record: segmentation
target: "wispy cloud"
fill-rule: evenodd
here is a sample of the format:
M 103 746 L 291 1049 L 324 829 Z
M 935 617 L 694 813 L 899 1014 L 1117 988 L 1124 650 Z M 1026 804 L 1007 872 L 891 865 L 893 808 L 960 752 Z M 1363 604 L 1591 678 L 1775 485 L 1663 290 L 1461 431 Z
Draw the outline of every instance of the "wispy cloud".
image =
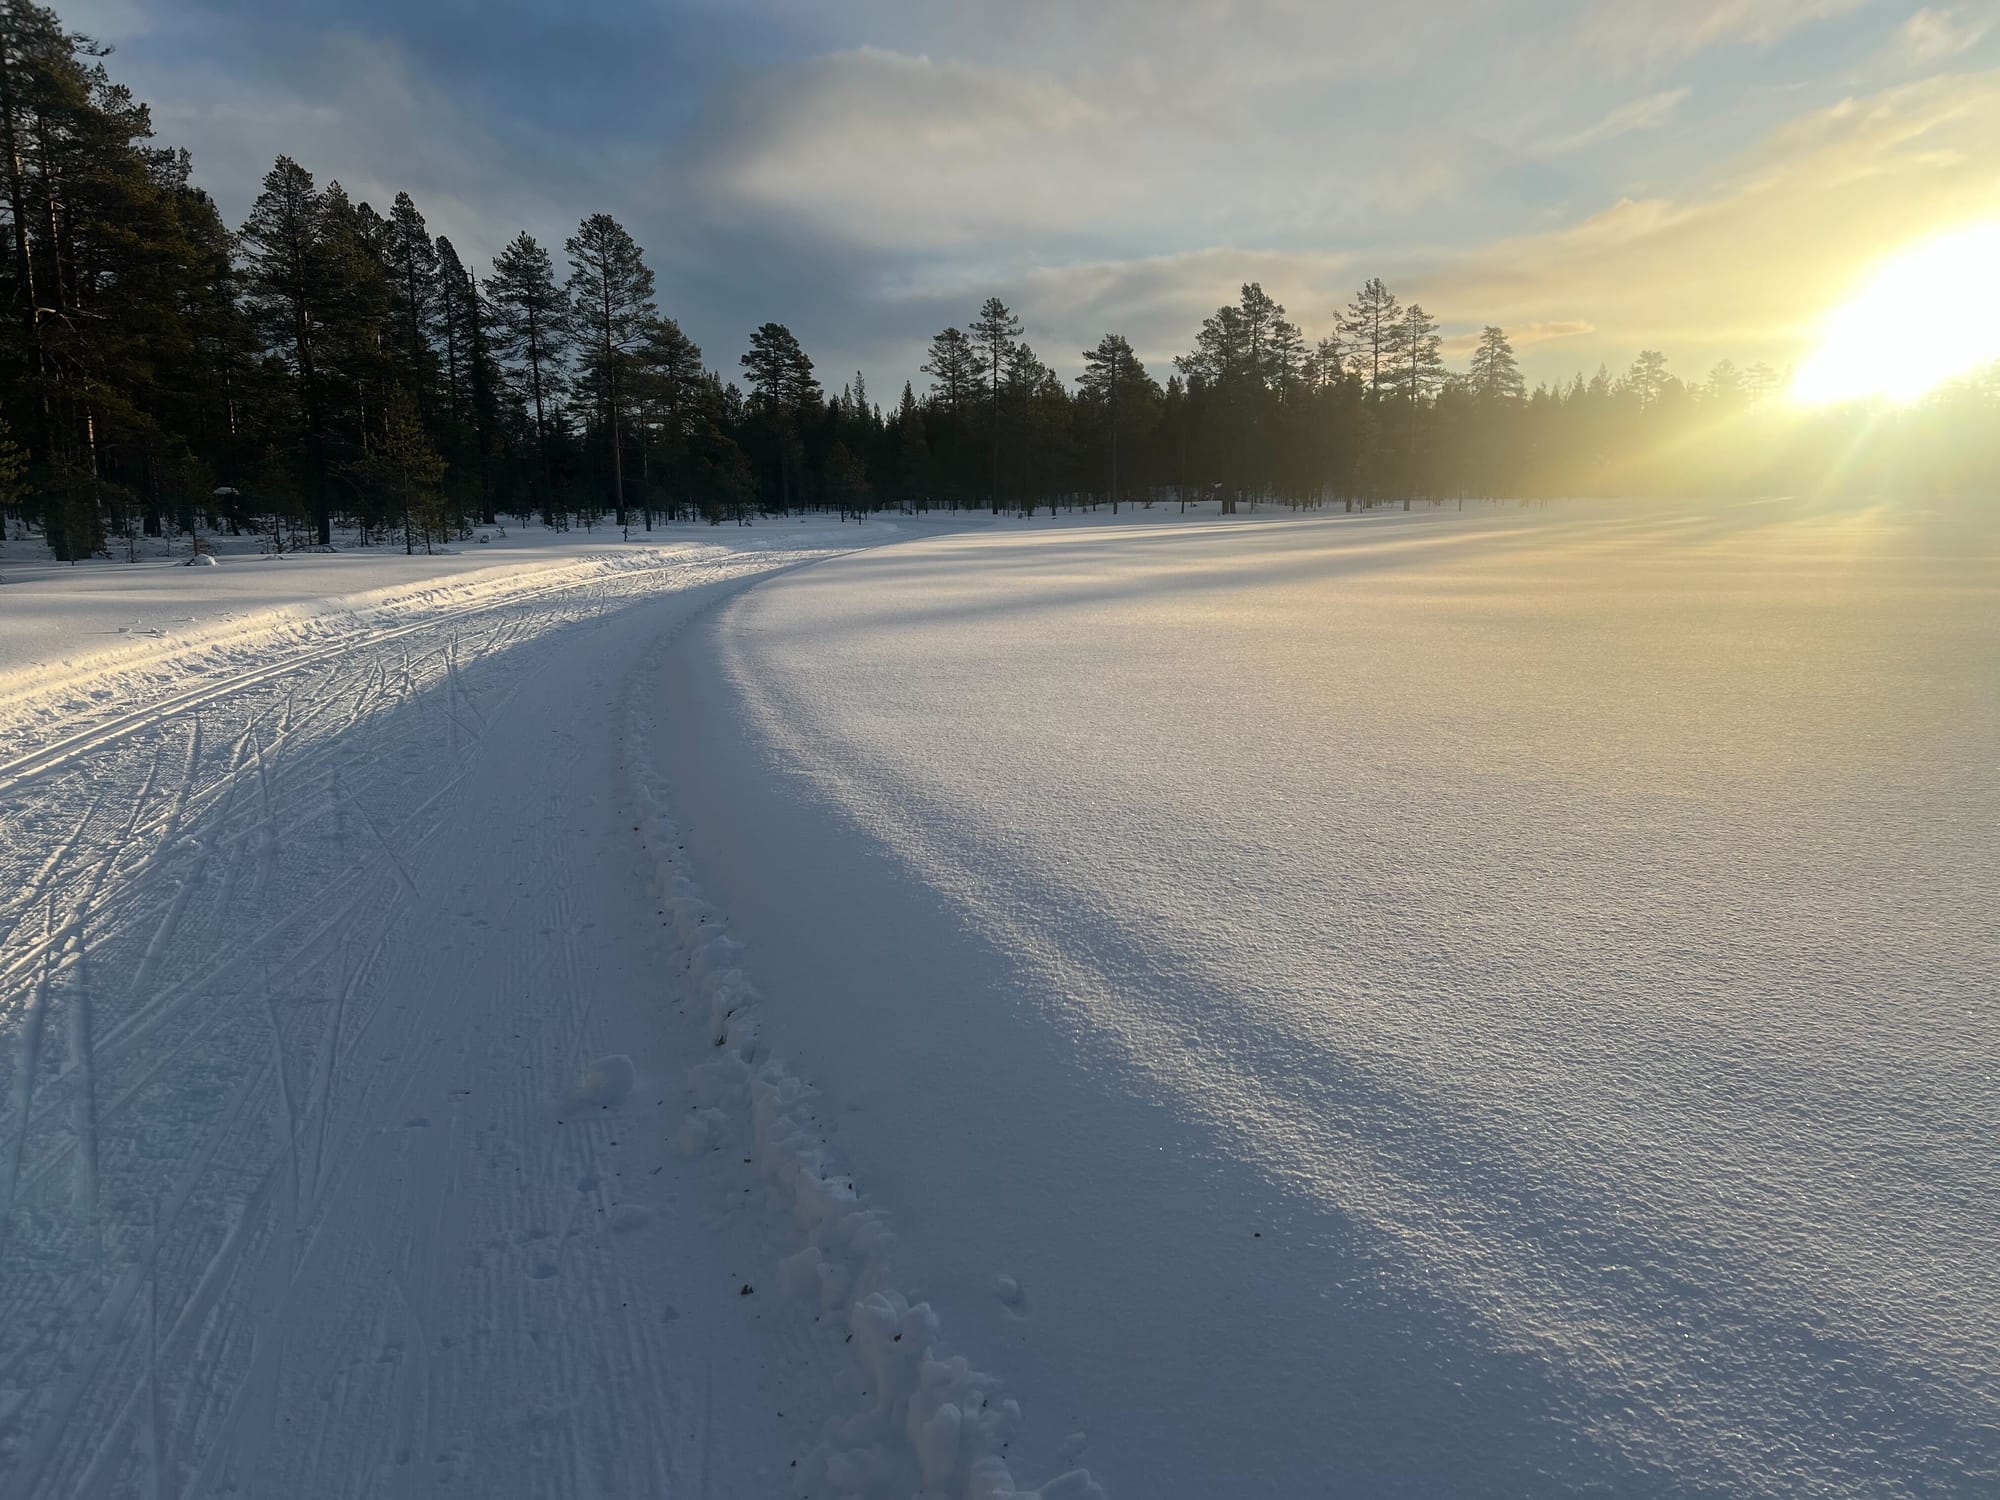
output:
M 1653 94 L 1617 107 L 1586 128 L 1551 140 L 1544 149 L 1553 154 L 1563 154 L 1584 149 L 1640 131 L 1656 130 L 1669 123 L 1692 92 L 1689 87 L 1682 86 Z
M 1583 338 L 1595 331 L 1594 325 L 1585 320 L 1570 319 L 1515 325 L 1504 330 L 1510 343 L 1518 354 L 1530 354 L 1540 346 Z M 1450 361 L 1465 361 L 1481 343 L 1484 329 L 1483 325 L 1449 335 L 1442 340 L 1441 353 Z
M 1929 65 L 1967 51 L 1984 37 L 1992 25 L 1990 17 L 1970 17 L 1960 8 L 1926 8 L 1911 16 L 1898 31 L 1898 45 L 1905 57 L 1918 65 Z
M 1727 43 L 1767 45 L 1811 24 L 1861 9 L 1869 0 L 1619 0 L 1590 8 L 1581 36 L 1590 47 L 1618 57 L 1672 60 L 1691 56 L 1709 47 Z

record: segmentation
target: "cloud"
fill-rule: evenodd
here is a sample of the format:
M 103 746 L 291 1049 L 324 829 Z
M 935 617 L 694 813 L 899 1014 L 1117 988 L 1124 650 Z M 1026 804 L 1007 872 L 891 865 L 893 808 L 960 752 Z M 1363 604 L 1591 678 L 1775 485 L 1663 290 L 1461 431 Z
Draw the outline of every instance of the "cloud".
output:
M 1256 278 L 1317 333 L 1364 275 L 1378 271 L 1460 330 L 1504 321 L 1522 348 L 1594 362 L 1597 349 L 1752 335 L 1766 324 L 1725 288 L 1702 300 L 1686 284 L 1744 277 L 1768 288 L 1759 242 L 1797 247 L 1802 282 L 1891 232 L 1857 188 L 1848 224 L 1801 236 L 1756 206 L 1783 201 L 1801 171 L 1870 173 L 1921 227 L 1986 151 L 1971 84 L 1952 96 L 1955 121 L 1935 121 L 1912 99 L 1860 99 L 1797 121 L 1717 178 L 1732 143 L 1833 85 L 1824 75 L 1792 94 L 1736 88 L 1738 63 L 1696 54 L 1771 43 L 1857 8 L 1862 0 L 1449 0 L 1397 8 L 1369 0 L 963 0 L 860 0 L 837 8 L 815 0 L 600 0 L 583 15 L 552 0 L 502 0 L 470 31 L 446 0 L 344 0 L 338 13 L 266 0 L 71 0 L 65 12 L 124 44 L 112 69 L 155 104 L 162 141 L 194 148 L 197 174 L 236 221 L 278 150 L 382 205 L 400 187 L 475 259 L 524 226 L 555 247 L 583 213 L 601 208 L 626 220 L 659 270 L 662 299 L 726 370 L 756 321 L 784 318 L 830 369 L 862 363 L 882 390 L 915 364 L 925 336 L 996 292 L 1018 305 L 1042 354 L 1063 369 L 1107 328 L 1127 333 L 1155 363 L 1185 348 L 1202 316 Z M 1897 128 L 1918 134 L 1868 157 L 1848 147 Z M 1968 5 L 1922 36 L 1964 36 Z M 1675 76 L 1621 89 L 1618 79 L 1671 67 Z M 1929 161 L 1934 191 L 1911 186 L 1917 159 Z M 1792 207 L 1813 223 L 1813 194 L 1800 187 Z M 1780 343 L 1797 317 L 1771 315 Z
M 1548 234 L 1521 237 L 1444 258 L 1415 279 L 1427 304 L 1446 315 L 1471 315 L 1514 327 L 1581 315 L 1595 323 L 1596 342 L 1628 353 L 1642 346 L 1680 350 L 1684 359 L 1798 357 L 1826 309 L 1850 295 L 1862 270 L 1916 239 L 1996 215 L 1991 162 L 2000 158 L 2000 73 L 1935 78 L 1818 110 L 1774 130 L 1704 196 L 1620 201 L 1580 223 Z
M 1933 64 L 1968 50 L 1984 37 L 1991 25 L 1990 20 L 1968 18 L 1960 9 L 1926 8 L 1911 16 L 1897 32 L 1899 49 L 1908 60 L 1920 65 Z
M 1554 154 L 1562 154 L 1583 149 L 1639 131 L 1657 130 L 1669 123 L 1692 92 L 1689 87 L 1683 86 L 1653 94 L 1617 107 L 1588 128 L 1551 140 L 1545 149 Z
M 1580 35 L 1587 48 L 1620 57 L 1667 61 L 1688 57 L 1719 44 L 1768 45 L 1805 26 L 1856 11 L 1869 0 L 1618 0 L 1591 7 Z
M 380 40 L 336 32 L 300 52 L 289 75 L 246 82 L 205 64 L 181 70 L 178 86 L 153 105 L 158 137 L 193 151 L 196 181 L 209 188 L 232 224 L 244 215 L 277 154 L 292 155 L 323 184 L 337 179 L 351 196 L 386 212 L 398 190 L 411 192 L 434 232 L 447 234 L 470 255 L 488 256 L 524 225 L 559 242 L 569 223 L 543 187 L 561 175 L 585 183 L 598 174 L 589 153 L 574 153 L 559 164 L 526 142 L 501 142 L 484 123 L 416 74 L 400 47 Z
M 711 210 L 735 223 L 761 219 L 881 252 L 972 252 L 997 269 L 1098 255 L 1113 249 L 1170 249 L 1243 237 L 1275 238 L 1331 235 L 1375 216 L 1400 214 L 1464 193 L 1478 146 L 1471 138 L 1415 120 L 1390 129 L 1356 121 L 1335 135 L 1274 104 L 1262 109 L 1241 95 L 1228 112 L 1161 106 L 1113 88 L 1082 88 L 1053 75 L 866 46 L 816 58 L 759 77 L 717 100 L 699 135 L 693 184 Z
M 1115 175 L 1125 130 L 1107 109 L 1050 81 L 994 69 L 865 47 L 818 59 L 759 80 L 727 104 L 699 178 L 711 201 L 745 213 L 782 217 L 855 240 L 921 248 L 962 246 L 999 234 L 1067 227 L 1091 210 L 1080 194 L 1088 181 Z
M 1512 347 L 1519 353 L 1529 353 L 1539 346 L 1584 337 L 1596 331 L 1594 324 L 1579 318 L 1515 325 L 1504 330 Z M 1480 344 L 1485 324 L 1477 328 L 1453 334 L 1442 340 L 1441 351 L 1447 360 L 1466 360 Z
M 65 0 L 59 13 L 65 26 L 93 37 L 114 36 L 128 40 L 143 35 L 153 29 L 153 19 L 142 0 Z
M 1858 270 L 1916 237 L 1996 212 L 1989 162 L 2000 158 L 2000 74 L 1963 74 L 1842 100 L 1780 122 L 1732 159 L 1694 165 L 1683 191 L 1600 199 L 1604 206 L 1556 230 L 1502 234 L 1480 245 L 1410 234 L 1360 245 L 1334 228 L 1291 245 L 1269 231 L 1263 245 L 1210 241 L 1152 255 L 1090 244 L 1079 224 L 1138 224 L 1140 242 L 1180 225 L 1210 236 L 1233 217 L 1260 227 L 1271 222 L 1258 196 L 1287 181 L 1299 157 L 1243 164 L 1146 155 L 1115 108 L 1050 80 L 884 54 L 845 60 L 854 75 L 793 95 L 800 122 L 821 121 L 822 145 L 794 160 L 805 126 L 780 115 L 738 144 L 757 213 L 801 215 L 801 235 L 841 237 L 857 260 L 887 259 L 890 269 L 859 290 L 877 350 L 908 368 L 930 330 L 965 318 L 986 292 L 1002 294 L 1023 314 L 1042 357 L 1067 370 L 1078 350 L 1108 329 L 1125 333 L 1155 369 L 1187 346 L 1201 318 L 1255 278 L 1314 336 L 1363 276 L 1378 271 L 1460 334 L 1490 321 L 1508 328 L 1531 371 L 1548 376 L 1658 346 L 1692 371 L 1725 357 L 1786 363 L 1805 349 L 1816 317 L 1846 294 Z M 1617 108 L 1580 135 L 1610 141 L 1672 117 L 1690 95 L 1677 87 Z M 872 97 L 875 117 L 854 135 L 828 129 L 827 98 Z M 988 159 L 978 142 L 993 131 L 1033 158 L 1037 182 L 1008 176 L 1018 166 Z M 1348 162 L 1340 191 L 1385 204 L 1394 188 Z M 909 130 L 943 96 L 960 100 L 959 121 L 936 137 Z M 1490 175 L 1490 163 L 1442 168 L 1432 194 Z M 1475 213 L 1462 199 L 1449 217 L 1463 227 Z M 905 258 L 891 249 L 908 233 L 919 249 Z M 1338 179 L 1325 169 L 1295 196 Z M 1400 182 L 1400 165 L 1378 169 Z

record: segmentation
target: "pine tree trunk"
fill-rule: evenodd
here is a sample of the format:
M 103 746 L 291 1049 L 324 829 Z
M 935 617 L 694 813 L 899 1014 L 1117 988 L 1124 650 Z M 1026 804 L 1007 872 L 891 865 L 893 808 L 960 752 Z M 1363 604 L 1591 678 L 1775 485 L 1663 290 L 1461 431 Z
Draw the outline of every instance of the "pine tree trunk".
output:
M 534 404 L 537 453 L 543 486 L 544 504 L 552 517 L 554 504 L 552 474 L 549 462 L 541 366 L 542 359 L 538 328 L 531 323 L 529 343 L 529 357 L 531 382 Z
M 1120 456 L 1117 387 L 1114 379 L 1111 388 L 1110 410 L 1111 432 L 1111 489 L 1112 507 L 1114 515 L 1118 514 L 1120 483 L 1119 462 Z
M 20 149 L 16 65 L 5 32 L 0 30 L 0 150 L 4 150 L 9 201 L 14 232 L 12 237 L 22 324 L 28 347 L 32 352 L 38 401 L 39 430 L 24 433 L 28 453 L 49 457 L 51 415 L 48 406 L 47 360 L 41 334 L 40 313 L 27 228 L 26 175 Z
M 603 317 L 602 333 L 608 415 L 612 452 L 615 523 L 621 527 L 628 524 L 622 466 L 622 444 L 619 419 L 616 356 L 612 340 L 612 316 L 610 274 L 609 265 L 601 262 Z
M 489 400 L 483 391 L 485 365 L 481 358 L 484 341 L 476 276 L 467 273 L 470 345 L 468 356 L 471 363 L 470 380 L 472 390 L 473 422 L 479 457 L 482 524 L 491 525 L 496 523 L 495 499 L 491 475 L 491 440 L 487 422 Z

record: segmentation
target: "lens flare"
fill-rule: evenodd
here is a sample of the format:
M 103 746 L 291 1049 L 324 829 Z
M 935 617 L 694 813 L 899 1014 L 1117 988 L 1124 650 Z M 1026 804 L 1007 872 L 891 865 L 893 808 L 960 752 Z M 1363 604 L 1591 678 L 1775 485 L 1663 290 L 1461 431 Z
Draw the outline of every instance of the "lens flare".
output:
M 1793 399 L 1808 406 L 1874 398 L 1908 403 L 1948 380 L 2000 359 L 2000 223 L 1991 223 L 1931 240 L 1884 265 L 1853 300 L 1831 312 L 1825 322 L 1819 347 L 1797 373 L 1791 391 Z

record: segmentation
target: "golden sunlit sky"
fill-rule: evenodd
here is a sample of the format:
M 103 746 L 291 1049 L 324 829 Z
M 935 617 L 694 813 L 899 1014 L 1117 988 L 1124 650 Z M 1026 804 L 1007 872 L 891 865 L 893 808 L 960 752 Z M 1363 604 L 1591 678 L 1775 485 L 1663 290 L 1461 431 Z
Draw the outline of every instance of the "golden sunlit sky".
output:
M 703 3 L 411 0 L 86 0 L 63 15 L 118 46 L 117 73 L 153 102 L 162 138 L 194 149 L 198 176 L 238 218 L 278 149 L 379 204 L 406 187 L 437 229 L 481 257 L 522 226 L 556 245 L 583 212 L 604 208 L 629 223 L 659 269 L 663 305 L 726 367 L 759 320 L 788 321 L 827 375 L 862 367 L 880 399 L 916 367 L 926 335 L 998 292 L 1023 314 L 1031 342 L 1062 371 L 1104 330 L 1124 331 L 1159 372 L 1241 280 L 1260 279 L 1313 338 L 1363 278 L 1378 274 L 1443 320 L 1457 364 L 1487 321 L 1510 329 L 1532 380 L 1627 364 L 1641 347 L 1662 348 L 1679 374 L 1698 378 L 1719 358 L 1806 366 L 1834 308 L 1861 294 L 1887 261 L 1934 237 L 2000 221 L 2000 30 L 1992 3 L 1923 6 L 1882 0 L 1443 0 L 1412 6 L 1274 0 L 929 3 L 913 0 Z

